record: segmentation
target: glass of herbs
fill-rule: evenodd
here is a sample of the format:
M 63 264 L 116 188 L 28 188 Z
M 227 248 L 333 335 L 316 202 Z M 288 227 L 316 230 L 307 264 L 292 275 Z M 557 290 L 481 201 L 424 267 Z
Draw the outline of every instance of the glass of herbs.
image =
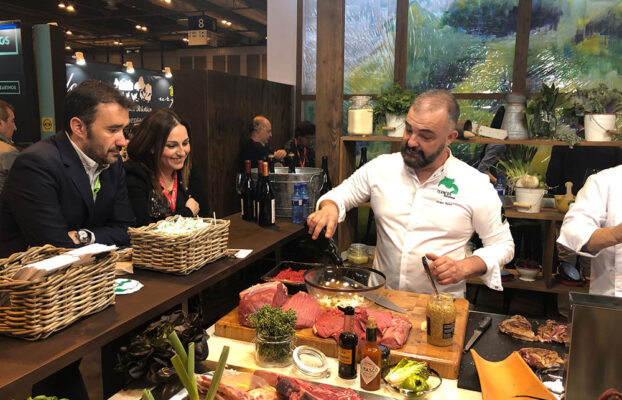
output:
M 269 305 L 265 305 L 260 309 L 249 316 L 249 318 L 256 330 L 255 345 L 255 356 L 257 364 L 262 367 L 285 367 L 292 363 L 292 354 L 295 347 L 295 326 L 297 319 L 296 312 L 291 309 L 284 312 L 279 308 L 275 308 Z

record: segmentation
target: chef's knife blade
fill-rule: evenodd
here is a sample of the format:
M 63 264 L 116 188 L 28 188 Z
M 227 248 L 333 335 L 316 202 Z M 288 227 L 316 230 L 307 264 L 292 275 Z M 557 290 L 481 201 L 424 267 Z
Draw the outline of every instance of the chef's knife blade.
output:
M 401 307 L 391 301 L 385 297 L 376 293 L 362 293 L 363 297 L 368 299 L 374 301 L 374 303 L 383 307 L 400 313 L 407 314 L 407 312 Z
M 490 316 L 486 316 L 478 325 L 478 326 L 474 331 L 471 337 L 468 341 L 464 348 L 463 353 L 466 353 L 473 345 L 480 336 L 489 328 L 491 324 L 491 320 L 492 320 Z

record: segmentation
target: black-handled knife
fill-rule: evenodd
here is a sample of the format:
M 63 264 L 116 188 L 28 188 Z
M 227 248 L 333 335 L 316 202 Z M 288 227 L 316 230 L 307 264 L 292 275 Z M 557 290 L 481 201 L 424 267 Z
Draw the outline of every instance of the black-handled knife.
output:
M 492 318 L 490 316 L 486 316 L 478 325 L 478 326 L 474 331 L 471 337 L 468 341 L 464 348 L 463 353 L 466 353 L 473 345 L 482 334 L 490 327 Z

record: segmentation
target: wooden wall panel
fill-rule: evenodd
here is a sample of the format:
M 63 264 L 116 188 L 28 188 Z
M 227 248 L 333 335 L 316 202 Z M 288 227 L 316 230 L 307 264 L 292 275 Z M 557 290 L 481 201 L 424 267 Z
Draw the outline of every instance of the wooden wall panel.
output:
M 194 69 L 201 70 L 207 69 L 207 57 L 205 56 L 194 56 Z
M 222 72 L 226 72 L 226 56 L 222 55 L 216 55 L 214 56 L 213 57 L 213 64 L 212 69 L 216 71 Z
M 173 107 L 181 116 L 189 122 L 192 130 L 192 150 L 195 163 L 200 169 L 205 179 L 210 205 L 219 217 L 239 212 L 240 206 L 235 189 L 235 178 L 241 163 L 239 156 L 241 145 L 245 139 L 249 137 L 248 126 L 255 115 L 264 115 L 272 122 L 273 135 L 270 147 L 274 149 L 281 148 L 292 135 L 291 128 L 294 118 L 291 106 L 294 94 L 292 86 L 214 71 L 186 71 L 174 75 L 175 101 Z
M 180 59 L 180 69 L 183 70 L 192 70 L 193 68 L 193 57 L 191 56 L 181 56 Z
M 260 70 L 260 56 L 257 54 L 249 54 L 251 55 L 247 55 L 247 71 L 246 76 L 256 78 L 260 78 L 261 71 Z
M 515 46 L 515 53 L 513 71 L 512 91 L 526 95 L 526 84 L 527 62 L 529 43 L 529 38 L 531 23 L 532 0 L 519 0 L 519 5 L 517 23 L 517 28 Z
M 409 0 L 397 0 L 396 9 L 396 26 L 395 49 L 394 72 L 394 82 L 404 89 L 406 82 L 406 74 L 408 58 L 408 20 Z
M 231 74 L 238 75 L 240 74 L 240 62 L 241 58 L 240 55 L 228 55 L 227 58 L 227 72 Z

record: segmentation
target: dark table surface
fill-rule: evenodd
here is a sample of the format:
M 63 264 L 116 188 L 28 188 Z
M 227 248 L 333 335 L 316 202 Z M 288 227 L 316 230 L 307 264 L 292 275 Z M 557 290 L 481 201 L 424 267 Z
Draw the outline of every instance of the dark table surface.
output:
M 276 226 L 268 227 L 260 227 L 255 223 L 244 221 L 237 214 L 225 218 L 231 220 L 229 235 L 228 248 L 253 249 L 252 253 L 244 259 L 223 258 L 213 262 L 187 276 L 178 276 L 137 269 L 131 277 L 141 282 L 145 286 L 136 293 L 116 297 L 116 304 L 100 312 L 84 318 L 44 340 L 32 342 L 21 339 L 0 336 L 0 399 L 8 399 L 11 392 L 30 385 L 73 362 L 90 352 L 97 350 L 103 345 L 137 327 L 237 271 L 304 233 L 304 226 L 284 221 L 278 221 Z
M 480 322 L 487 316 L 491 316 L 492 320 L 491 325 L 480 337 L 472 347 L 481 357 L 489 361 L 501 361 L 508 357 L 513 351 L 517 351 L 525 347 L 533 347 L 544 348 L 557 351 L 563 359 L 567 350 L 563 344 L 553 343 L 530 342 L 518 340 L 500 332 L 498 328 L 499 323 L 511 316 L 506 315 L 471 311 L 468 316 L 465 340 L 465 344 L 471 337 Z M 479 379 L 471 352 L 463 354 L 461 361 L 458 380 L 458 387 L 461 388 L 476 391 L 481 391 Z M 546 322 L 545 320 L 528 318 L 531 323 L 535 333 L 537 333 L 537 328 Z

